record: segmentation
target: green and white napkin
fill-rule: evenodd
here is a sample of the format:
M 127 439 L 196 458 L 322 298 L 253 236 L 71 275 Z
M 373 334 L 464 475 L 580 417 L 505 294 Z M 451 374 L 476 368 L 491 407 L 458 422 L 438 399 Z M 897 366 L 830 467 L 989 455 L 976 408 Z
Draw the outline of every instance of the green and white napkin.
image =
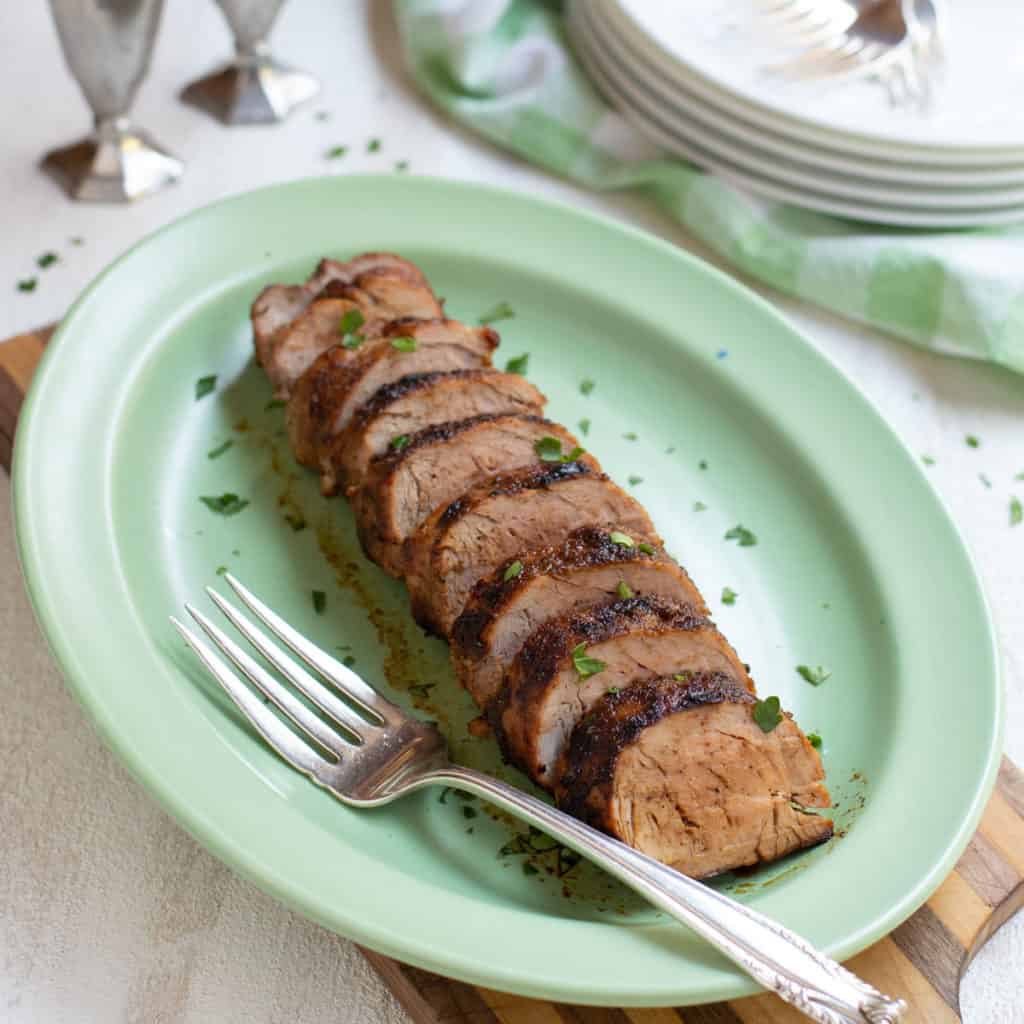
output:
M 489 139 L 554 172 L 597 190 L 635 189 L 646 194 L 736 268 L 781 290 L 937 351 L 992 361 L 1024 373 L 1024 224 L 995 229 L 951 231 L 911 231 L 857 223 L 761 200 L 683 161 L 657 152 L 602 99 L 574 58 L 565 39 L 560 0 L 394 0 L 407 66 L 421 89 L 443 110 Z

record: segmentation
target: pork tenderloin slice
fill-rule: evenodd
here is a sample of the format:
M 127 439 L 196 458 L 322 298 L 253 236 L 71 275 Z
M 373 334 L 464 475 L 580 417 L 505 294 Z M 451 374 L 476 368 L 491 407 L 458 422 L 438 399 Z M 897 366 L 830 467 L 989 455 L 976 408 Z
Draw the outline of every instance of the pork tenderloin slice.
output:
M 808 809 L 830 807 L 820 757 L 788 714 L 770 733 L 763 732 L 752 716 L 753 697 L 728 674 L 698 673 L 685 685 L 670 678 L 649 680 L 603 697 L 575 729 L 563 760 L 564 771 L 555 790 L 561 808 L 681 872 L 697 879 L 770 861 L 831 838 L 833 821 Z
M 608 530 L 587 527 L 573 532 L 564 543 L 504 563 L 474 587 L 466 606 L 451 630 L 452 657 L 457 677 L 481 707 L 486 707 L 501 685 L 503 673 L 532 633 L 553 619 L 628 595 L 648 596 L 691 606 L 701 615 L 708 614 L 703 599 L 687 573 L 661 548 L 641 548 L 614 542 Z
M 399 448 L 408 444 L 418 431 L 447 422 L 460 421 L 482 415 L 541 413 L 546 400 L 541 392 L 521 376 L 490 369 L 476 369 L 418 374 L 403 377 L 382 387 L 358 408 L 346 428 L 328 443 L 325 456 L 342 488 L 352 491 L 360 486 L 372 459 L 387 452 L 393 445 Z
M 406 579 L 416 620 L 425 628 L 446 636 L 462 611 L 475 584 L 510 559 L 519 558 L 534 550 L 564 541 L 577 528 L 588 526 L 620 531 L 641 540 L 661 544 L 644 508 L 597 470 L 596 465 L 585 456 L 575 462 L 545 465 L 499 476 L 481 484 L 426 520 L 406 544 Z
M 485 414 L 463 420 L 438 424 L 415 433 L 404 448 L 373 458 L 361 488 L 351 495 L 363 549 L 390 574 L 401 577 L 405 571 L 404 542 L 433 511 L 444 508 L 474 486 L 504 470 L 539 466 L 536 444 L 542 437 L 555 436 L 569 452 L 578 445 L 575 437 L 559 425 L 538 416 L 518 414 Z
M 302 464 L 321 471 L 324 494 L 336 494 L 338 485 L 328 455 L 329 441 L 344 430 L 357 409 L 382 387 L 405 376 L 430 372 L 489 367 L 492 353 L 498 342 L 497 334 L 488 328 L 471 328 L 455 321 L 403 319 L 388 322 L 375 337 L 364 342 L 352 351 L 338 345 L 323 352 L 299 379 L 288 402 L 286 416 L 290 440 L 297 459 Z
M 263 289 L 253 302 L 251 313 L 257 359 L 260 364 L 266 366 L 273 349 L 287 326 L 334 280 L 350 285 L 359 277 L 374 270 L 388 270 L 403 277 L 408 283 L 428 287 L 426 279 L 418 267 L 395 253 L 364 253 L 344 263 L 331 259 L 322 259 L 306 282 L 300 285 L 271 285 Z
M 330 282 L 319 294 L 319 298 L 336 297 L 346 298 L 357 302 L 374 316 L 385 319 L 411 318 L 434 319 L 443 317 L 442 305 L 422 275 L 413 278 L 407 273 L 396 268 L 381 268 L 358 275 L 351 283 L 335 280 Z
M 621 690 L 646 679 L 671 676 L 675 673 L 721 672 L 739 680 L 752 691 L 754 686 L 735 652 L 711 621 L 691 606 L 644 597 L 616 601 L 551 621 L 531 635 L 507 670 L 501 690 L 488 707 L 488 715 L 507 758 L 547 788 L 557 780 L 557 763 L 577 724 L 609 690 Z M 580 672 L 580 656 L 595 659 L 605 667 L 590 676 Z

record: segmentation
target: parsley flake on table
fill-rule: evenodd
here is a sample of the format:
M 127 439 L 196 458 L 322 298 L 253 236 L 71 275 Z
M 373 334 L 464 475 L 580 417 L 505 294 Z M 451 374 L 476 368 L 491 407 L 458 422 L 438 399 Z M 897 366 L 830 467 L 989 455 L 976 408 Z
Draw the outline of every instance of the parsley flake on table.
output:
M 23 292 L 31 292 L 35 290 L 37 286 L 38 280 L 35 276 L 17 281 L 17 290 Z
M 585 379 L 580 382 L 579 389 L 582 395 L 587 396 L 592 393 L 596 385 L 594 380 L 590 379 Z
M 635 596 L 633 591 L 624 580 L 620 580 L 617 586 L 617 594 L 620 599 L 625 600 L 631 599 Z
M 195 401 L 201 399 L 215 390 L 217 379 L 217 375 L 210 375 L 199 378 L 196 382 L 195 387 Z
M 978 476 L 980 482 L 988 489 L 992 489 L 992 482 L 985 473 L 979 473 Z
M 630 486 L 636 486 L 643 482 L 643 478 L 639 476 L 632 475 L 628 477 L 628 482 Z
M 418 347 L 417 340 L 413 337 L 405 336 L 392 339 L 391 346 L 398 351 L 404 353 L 410 353 L 416 351 Z
M 1014 479 L 1018 481 L 1024 481 L 1024 471 L 1021 471 L 1014 476 Z
M 568 453 L 563 453 L 561 442 L 555 437 L 547 435 L 535 441 L 534 449 L 541 461 L 551 463 L 570 463 L 575 461 L 585 454 L 584 449 L 577 446 Z
M 619 531 L 610 531 L 609 538 L 612 543 L 629 548 L 636 546 L 634 540 L 629 536 Z
M 523 353 L 522 355 L 509 359 L 506 364 L 506 372 L 522 375 L 526 375 L 529 361 L 529 353 Z
M 325 157 L 328 159 L 338 159 L 343 157 L 347 154 L 349 146 L 345 145 L 336 145 L 329 148 L 325 153 Z
M 238 513 L 251 503 L 245 499 L 241 499 L 237 494 L 226 492 L 218 496 L 200 496 L 200 501 L 216 514 L 224 516 L 232 516 Z
M 936 462 L 935 458 L 929 455 L 922 455 L 921 458 L 922 463 L 927 466 L 933 466 Z
M 725 540 L 737 540 L 740 547 L 747 547 L 757 545 L 757 537 L 753 532 L 741 525 L 737 525 L 726 532 L 724 536 Z
M 324 591 L 318 590 L 311 590 L 312 603 L 315 611 L 318 615 L 323 614 L 326 608 L 326 595 Z
M 57 253 L 52 251 L 47 251 L 38 256 L 36 261 L 37 265 L 40 269 L 46 269 L 59 261 L 59 257 Z
M 693 511 L 698 512 L 705 511 L 708 507 L 706 504 L 699 500 L 694 502 Z
M 819 666 L 813 668 L 806 665 L 798 665 L 796 668 L 797 673 L 806 681 L 812 685 L 819 686 L 827 680 L 832 675 L 831 671 Z
M 506 582 L 518 577 L 522 572 L 524 568 L 523 563 L 517 560 L 510 564 L 503 575 L 503 581 Z
M 214 459 L 218 458 L 234 445 L 234 440 L 228 439 L 218 446 L 208 451 L 207 455 L 208 459 Z
M 726 605 L 735 605 L 738 594 L 729 587 L 724 587 L 722 592 L 721 599 L 722 603 Z
M 395 163 L 394 168 L 395 172 L 401 173 L 408 172 L 410 165 L 408 160 L 400 160 Z
M 393 437 L 389 443 L 389 447 L 394 451 L 399 452 L 405 449 L 409 444 L 411 440 L 411 436 L 407 434 L 403 434 Z
M 480 325 L 486 325 L 515 317 L 515 313 L 511 305 L 506 301 L 501 301 L 494 306 L 489 312 L 481 316 L 478 321 Z
M 328 121 L 331 117 L 331 113 L 326 110 L 319 110 L 314 113 L 314 119 L 319 122 L 323 122 Z
M 780 699 L 774 695 L 758 701 L 753 706 L 753 716 L 756 723 L 764 733 L 769 733 L 774 730 L 783 719 L 780 709 Z
M 971 435 L 966 435 L 965 442 L 968 447 L 975 449 L 979 448 L 981 443 L 978 437 Z
M 807 734 L 807 738 L 810 743 L 816 750 L 820 750 L 822 746 L 822 740 L 819 734 L 813 732 Z
M 588 418 L 583 418 L 578 423 L 578 427 L 583 436 L 587 436 L 591 425 L 591 420 Z
M 381 148 L 381 140 L 378 138 L 371 138 L 367 144 L 367 152 L 372 153 L 378 152 Z
M 1024 507 L 1019 499 L 1015 495 L 1010 499 L 1009 510 L 1009 522 L 1011 527 L 1019 525 L 1024 519 Z
M 80 236 L 72 236 L 69 240 L 70 244 L 76 246 L 80 246 L 84 245 L 84 238 Z
M 590 657 L 586 653 L 587 646 L 585 642 L 577 645 L 572 652 L 573 665 L 581 681 L 604 671 L 607 666 L 603 661 Z

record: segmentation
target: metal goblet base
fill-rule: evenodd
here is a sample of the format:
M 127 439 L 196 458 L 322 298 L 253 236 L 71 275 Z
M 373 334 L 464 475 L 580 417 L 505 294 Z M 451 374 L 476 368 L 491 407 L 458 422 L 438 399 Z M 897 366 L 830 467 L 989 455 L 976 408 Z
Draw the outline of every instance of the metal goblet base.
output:
M 169 154 L 145 133 L 122 119 L 114 125 L 101 125 L 95 134 L 70 146 L 51 151 L 41 161 L 41 168 L 57 181 L 73 199 L 100 202 L 128 202 L 159 191 L 181 179 L 185 165 Z
M 187 86 L 181 93 L 182 99 L 230 125 L 278 123 L 283 120 L 298 106 L 308 101 L 320 91 L 320 84 L 313 76 L 280 63 L 265 54 L 255 57 L 240 57 L 234 62 Z

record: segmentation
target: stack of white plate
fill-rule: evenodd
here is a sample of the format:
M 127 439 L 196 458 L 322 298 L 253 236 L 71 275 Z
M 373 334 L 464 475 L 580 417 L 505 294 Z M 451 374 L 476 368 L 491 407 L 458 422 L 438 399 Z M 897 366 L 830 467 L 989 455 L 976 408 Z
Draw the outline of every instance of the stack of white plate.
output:
M 931 107 L 894 107 L 881 83 L 873 79 L 788 81 L 767 72 L 763 51 L 751 51 L 749 26 L 738 29 L 738 4 L 729 0 L 689 0 L 685 4 L 655 0 L 571 0 L 568 25 L 573 46 L 596 85 L 636 127 L 660 146 L 766 197 L 850 218 L 911 227 L 964 227 L 1024 220 L 1024 0 L 948 0 L 943 4 L 945 61 Z

